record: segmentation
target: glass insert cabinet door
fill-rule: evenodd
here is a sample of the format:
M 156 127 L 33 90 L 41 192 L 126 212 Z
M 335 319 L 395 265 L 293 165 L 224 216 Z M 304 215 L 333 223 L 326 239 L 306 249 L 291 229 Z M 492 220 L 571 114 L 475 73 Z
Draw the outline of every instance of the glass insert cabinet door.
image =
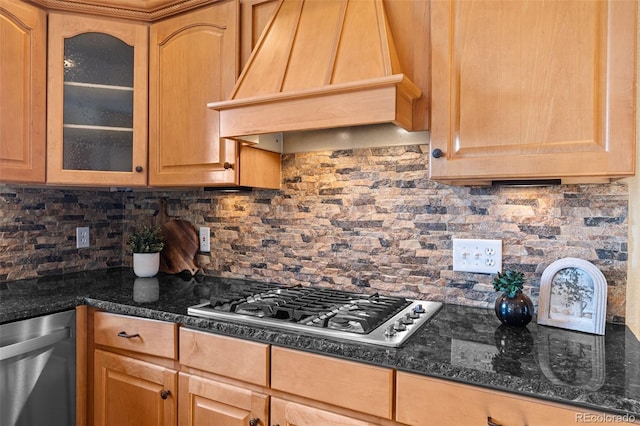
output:
M 147 68 L 148 30 L 145 25 L 98 18 L 51 13 L 49 20 L 48 158 L 47 183 L 135 186 L 147 185 Z

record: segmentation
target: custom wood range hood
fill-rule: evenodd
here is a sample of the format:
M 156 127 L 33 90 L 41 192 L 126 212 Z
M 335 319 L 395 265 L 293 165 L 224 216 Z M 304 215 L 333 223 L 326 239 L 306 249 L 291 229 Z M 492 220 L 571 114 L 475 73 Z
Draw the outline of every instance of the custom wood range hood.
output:
M 220 137 L 229 138 L 268 133 L 340 127 L 392 122 L 408 130 L 413 130 L 413 104 L 422 94 L 420 89 L 402 72 L 382 0 L 282 0 L 254 49 L 232 93 L 230 100 L 210 103 L 208 107 L 220 112 Z

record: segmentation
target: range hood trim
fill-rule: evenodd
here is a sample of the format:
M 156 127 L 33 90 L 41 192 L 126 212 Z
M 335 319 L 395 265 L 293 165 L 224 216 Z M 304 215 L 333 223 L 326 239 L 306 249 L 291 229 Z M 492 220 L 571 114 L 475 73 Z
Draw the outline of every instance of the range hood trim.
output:
M 390 76 L 311 89 L 209 103 L 208 108 L 220 111 L 220 137 L 227 138 L 258 134 L 384 123 L 391 122 L 410 131 L 413 118 L 413 101 L 422 95 L 421 90 L 403 74 L 396 74 Z M 297 102 L 304 102 L 304 108 L 298 108 Z M 315 112 L 310 116 L 309 111 Z
M 358 0 L 344 0 L 328 3 L 328 10 L 322 6 L 322 0 L 281 0 L 250 57 L 237 82 L 230 100 L 210 103 L 206 107 L 220 112 L 220 137 L 232 139 L 248 135 L 388 123 L 393 123 L 409 131 L 414 131 L 414 102 L 422 96 L 422 91 L 402 72 L 382 0 L 375 0 L 370 3 L 362 3 Z M 318 46 L 320 58 L 326 56 L 327 62 L 310 60 L 311 71 L 300 66 L 303 52 L 314 51 L 319 31 L 327 31 L 325 39 L 334 41 Z M 371 62 L 373 66 L 363 73 L 363 67 L 344 68 L 347 63 L 362 64 Z M 308 84 L 303 84 L 308 74 L 314 76 Z M 333 17 L 327 22 L 325 11 Z M 267 72 L 269 81 L 263 81 Z

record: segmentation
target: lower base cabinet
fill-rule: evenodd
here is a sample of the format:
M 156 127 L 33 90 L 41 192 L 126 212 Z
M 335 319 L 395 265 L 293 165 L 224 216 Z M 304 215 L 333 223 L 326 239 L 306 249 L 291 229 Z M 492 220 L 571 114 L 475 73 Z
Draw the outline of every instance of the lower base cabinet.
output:
M 179 373 L 179 426 L 261 426 L 266 426 L 269 413 L 269 396 L 240 387 L 188 374 Z
M 348 417 L 316 408 L 276 398 L 272 398 L 271 405 L 271 426 L 307 426 L 330 425 L 353 426 L 375 426 L 376 424 Z
M 177 392 L 177 371 L 158 365 L 121 355 L 100 350 L 96 350 L 94 354 L 94 426 L 101 426 L 111 425 L 118 426 L 170 426 L 176 424 Z
M 451 426 L 464 425 L 498 425 L 563 426 L 580 423 L 603 424 L 607 423 L 598 420 L 606 418 L 603 414 L 587 410 L 506 393 L 402 372 L 398 372 L 396 386 L 396 403 L 397 411 L 396 420 L 407 425 L 434 425 Z M 622 422 L 616 424 L 629 424 Z

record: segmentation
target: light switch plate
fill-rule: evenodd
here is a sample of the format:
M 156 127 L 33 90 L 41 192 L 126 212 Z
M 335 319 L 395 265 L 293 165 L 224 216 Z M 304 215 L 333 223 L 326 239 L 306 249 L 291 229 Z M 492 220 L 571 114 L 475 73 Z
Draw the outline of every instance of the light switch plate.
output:
M 200 227 L 199 230 L 199 236 L 200 252 L 210 252 L 210 228 L 208 227 Z
M 481 273 L 492 274 L 502 271 L 502 240 L 463 239 L 453 239 L 453 270 L 456 271 Z

